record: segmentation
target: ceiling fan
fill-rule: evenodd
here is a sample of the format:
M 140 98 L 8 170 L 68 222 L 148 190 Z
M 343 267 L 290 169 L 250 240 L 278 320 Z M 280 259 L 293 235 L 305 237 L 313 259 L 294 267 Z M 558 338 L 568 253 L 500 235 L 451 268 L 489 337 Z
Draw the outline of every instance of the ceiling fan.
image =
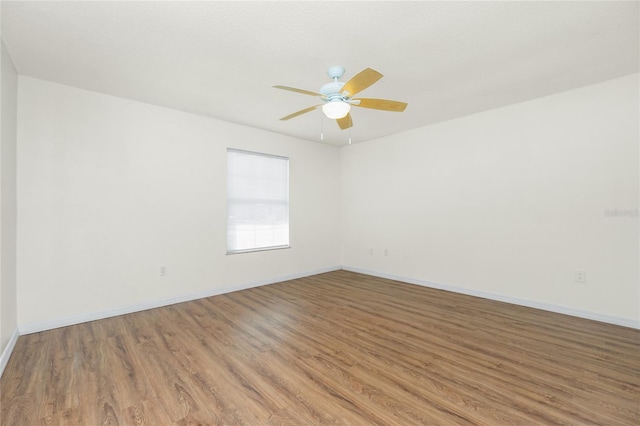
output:
M 369 98 L 352 98 L 357 94 L 379 80 L 383 75 L 377 71 L 370 68 L 365 69 L 345 83 L 337 80 L 344 75 L 344 68 L 340 66 L 330 66 L 327 71 L 333 81 L 322 86 L 319 93 L 287 86 L 277 85 L 272 87 L 290 91 L 320 97 L 323 103 L 295 112 L 280 119 L 287 120 L 311 111 L 321 106 L 324 113 L 329 119 L 335 119 L 342 130 L 352 127 L 353 123 L 350 113 L 351 106 L 397 112 L 403 112 L 408 103 L 390 100 Z

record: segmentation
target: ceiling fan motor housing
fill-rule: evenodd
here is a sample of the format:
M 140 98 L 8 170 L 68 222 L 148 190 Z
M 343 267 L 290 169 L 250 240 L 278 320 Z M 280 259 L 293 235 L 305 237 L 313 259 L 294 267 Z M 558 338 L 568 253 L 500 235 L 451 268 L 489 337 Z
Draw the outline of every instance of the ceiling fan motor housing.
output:
M 322 94 L 326 101 L 345 100 L 341 95 L 342 87 L 346 84 L 343 82 L 339 82 L 338 79 L 342 77 L 345 71 L 342 66 L 330 66 L 327 71 L 329 76 L 333 79 L 333 81 L 322 86 L 319 92 Z
M 321 86 L 320 93 L 329 100 L 332 100 L 338 98 L 342 99 L 341 92 L 342 87 L 346 84 L 344 82 L 334 81 Z

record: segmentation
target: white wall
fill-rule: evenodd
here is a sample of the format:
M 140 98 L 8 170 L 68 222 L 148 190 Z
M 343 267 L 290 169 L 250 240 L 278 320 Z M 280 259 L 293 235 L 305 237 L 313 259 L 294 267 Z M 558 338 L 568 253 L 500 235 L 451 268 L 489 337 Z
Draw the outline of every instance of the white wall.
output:
M 605 210 L 638 209 L 638 74 L 611 81 L 339 149 L 211 119 L 20 76 L 18 100 L 18 324 L 46 324 L 182 296 L 233 288 L 345 265 L 349 268 L 541 306 L 548 306 L 639 327 L 638 217 L 605 217 Z M 291 156 L 291 194 L 292 250 L 225 256 L 225 172 L 227 147 Z M 576 268 L 587 271 L 587 282 L 581 285 L 573 280 Z M 160 265 L 168 266 L 168 276 L 159 276 Z
M 2 41 L 0 48 L 1 67 L 0 112 L 0 234 L 0 355 L 4 352 L 17 329 L 16 249 L 16 162 L 17 98 L 18 76 L 12 61 Z M 8 358 L 2 357 L 0 361 L 0 375 Z
M 228 289 L 339 266 L 339 149 L 332 147 L 207 118 L 21 76 L 18 107 L 18 277 L 18 321 L 20 325 L 51 323 L 62 319 L 205 292 Z M 290 191 L 291 249 L 226 256 L 226 152 L 227 146 L 290 157 Z M 167 276 L 159 276 L 160 265 L 167 265 Z
M 466 292 L 550 307 L 640 327 L 638 217 L 605 217 L 605 210 L 638 209 L 639 92 L 638 75 L 630 76 L 474 115 L 348 147 L 342 150 L 342 206 L 343 264 L 349 268 L 446 287 L 451 286 Z M 586 284 L 574 282 L 574 270 L 586 270 Z

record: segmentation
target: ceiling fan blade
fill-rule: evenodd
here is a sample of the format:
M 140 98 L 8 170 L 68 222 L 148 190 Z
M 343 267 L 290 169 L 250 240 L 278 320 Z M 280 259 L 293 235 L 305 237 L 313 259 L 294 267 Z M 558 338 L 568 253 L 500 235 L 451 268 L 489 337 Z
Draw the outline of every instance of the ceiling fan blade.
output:
M 322 105 L 316 105 L 311 107 L 310 107 L 293 113 L 280 119 L 282 121 L 288 120 L 311 111 Z
M 337 119 L 336 120 L 337 123 L 342 130 L 352 127 L 353 123 L 352 119 L 349 113 L 345 117 Z
M 285 90 L 308 95 L 313 96 L 323 96 L 319 93 L 291 87 L 288 86 L 276 85 L 272 87 Z
M 363 98 L 362 98 L 352 100 L 354 101 L 359 101 L 359 103 L 355 102 L 351 105 L 367 108 L 389 111 L 398 112 L 402 112 L 406 108 L 408 104 L 403 102 L 396 101 L 384 99 Z
M 384 76 L 377 71 L 370 68 L 366 68 L 366 69 L 362 71 L 349 80 L 342 88 L 342 94 L 348 97 L 351 97 L 363 90 L 367 88 Z

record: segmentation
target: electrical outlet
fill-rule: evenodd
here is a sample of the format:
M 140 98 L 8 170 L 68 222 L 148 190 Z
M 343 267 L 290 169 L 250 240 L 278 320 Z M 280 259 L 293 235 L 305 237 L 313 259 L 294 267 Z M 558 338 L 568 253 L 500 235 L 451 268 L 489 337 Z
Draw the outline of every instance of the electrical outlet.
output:
M 166 276 L 167 274 L 167 267 L 165 266 L 161 266 L 160 269 L 160 276 Z
M 581 283 L 586 283 L 586 272 L 581 270 L 576 270 L 575 273 L 575 281 Z

